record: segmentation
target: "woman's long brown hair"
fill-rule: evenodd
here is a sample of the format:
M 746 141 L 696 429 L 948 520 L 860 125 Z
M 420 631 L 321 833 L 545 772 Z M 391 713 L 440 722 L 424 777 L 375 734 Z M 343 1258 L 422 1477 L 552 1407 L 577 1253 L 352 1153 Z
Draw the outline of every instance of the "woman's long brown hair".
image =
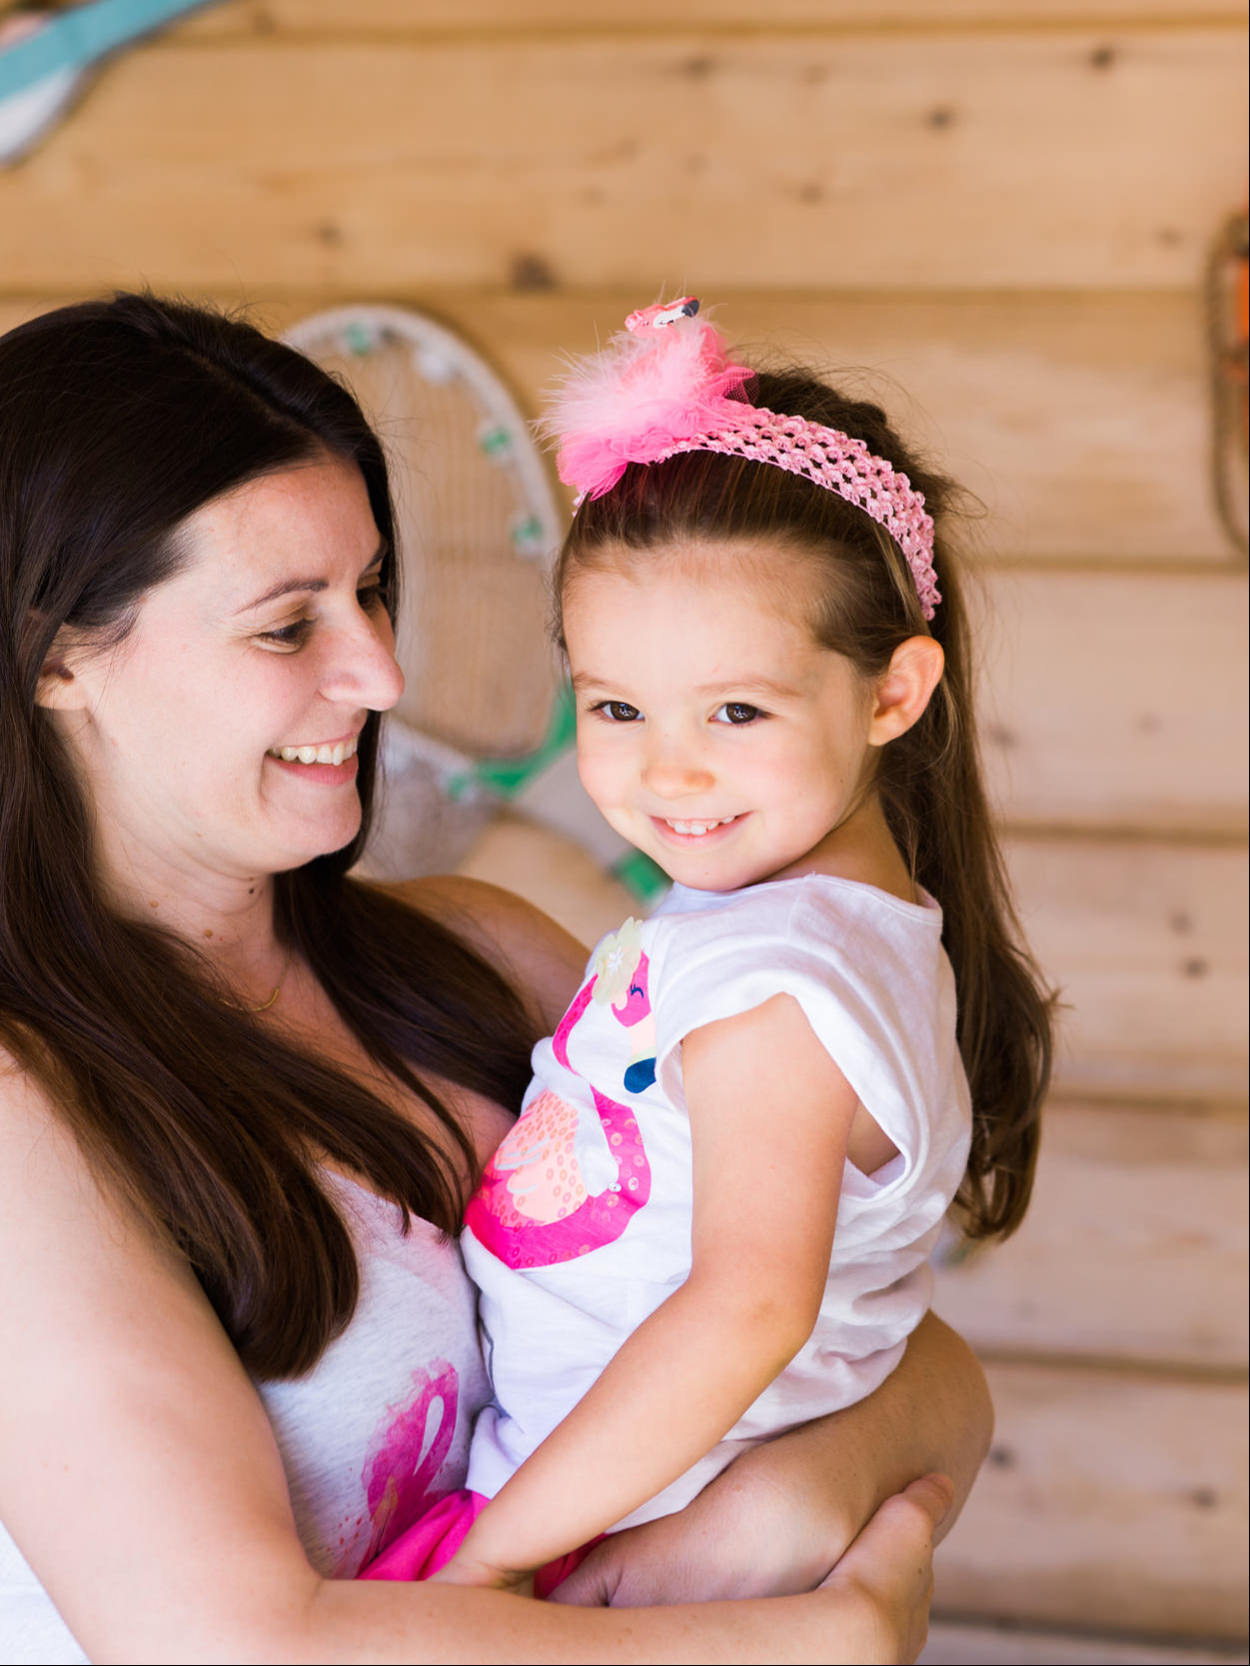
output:
M 95 870 L 89 805 L 35 690 L 55 635 L 65 625 L 107 645 L 124 639 L 145 593 L 179 567 L 179 525 L 201 505 L 256 477 L 329 452 L 359 466 L 378 528 L 390 547 L 382 587 L 395 617 L 394 524 L 382 451 L 353 398 L 314 364 L 236 319 L 148 295 L 126 295 L 48 313 L 0 337 L 0 1043 L 44 1087 L 102 1179 L 190 1263 L 249 1371 L 264 1379 L 304 1373 L 352 1317 L 359 1277 L 351 1240 L 316 1171 L 328 1155 L 412 1214 L 456 1232 L 463 1207 L 461 1165 L 361 1084 L 225 1003 L 206 966 L 178 937 L 108 907 Z M 363 827 L 351 846 L 276 878 L 276 933 L 305 959 L 368 1055 L 430 1105 L 468 1170 L 474 1157 L 467 1135 L 424 1077 L 433 1075 L 516 1106 L 528 1080 L 531 1023 L 506 980 L 446 928 L 347 875 L 367 837 L 380 723 L 371 715 L 358 748 Z
M 876 405 L 847 398 L 803 371 L 760 372 L 746 390 L 753 405 L 805 418 L 864 440 L 872 452 L 887 459 L 923 494 L 937 527 L 935 565 L 943 599 L 930 626 L 922 616 L 913 580 L 898 545 L 863 512 L 829 491 L 771 465 L 709 453 L 689 453 L 649 466 L 631 465 L 608 494 L 581 504 L 555 573 L 557 601 L 565 583 L 611 548 L 647 552 L 686 538 L 731 546 L 735 540 L 772 538 L 819 563 L 822 580 L 814 632 L 824 646 L 848 657 L 866 680 L 882 676 L 897 645 L 913 635 L 932 634 L 945 650 L 945 675 L 921 720 L 882 751 L 875 783 L 891 832 L 917 880 L 943 907 L 943 940 L 956 980 L 958 1041 L 971 1091 L 974 1123 L 969 1163 L 958 1201 L 970 1237 L 1006 1236 L 1020 1223 L 1030 1198 L 1039 1139 L 1039 1117 L 1051 1073 L 1053 1001 L 1024 943 L 982 781 L 973 713 L 973 666 L 959 575 L 944 532 L 954 487 L 910 455 Z

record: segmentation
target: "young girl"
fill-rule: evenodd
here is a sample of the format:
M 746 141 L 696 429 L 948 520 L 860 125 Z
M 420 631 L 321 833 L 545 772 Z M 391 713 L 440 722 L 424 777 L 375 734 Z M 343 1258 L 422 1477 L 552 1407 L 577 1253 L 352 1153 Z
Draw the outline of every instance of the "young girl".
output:
M 947 486 L 910 459 L 876 407 L 852 402 L 804 374 L 756 374 L 728 359 L 721 337 L 689 300 L 631 315 L 627 332 L 573 374 L 553 417 L 562 477 L 582 494 L 555 576 L 561 629 L 577 701 L 580 776 L 607 821 L 674 878 L 663 906 L 604 940 L 556 1034 L 539 1044 L 521 1117 L 490 1163 L 468 1211 L 463 1254 L 476 1282 L 496 1399 L 475 1428 L 468 1487 L 399 1540 L 370 1573 L 522 1588 L 545 1563 L 548 1589 L 588 1540 L 680 1508 L 747 1445 L 862 1398 L 894 1368 L 930 1297 L 929 1250 L 956 1194 L 973 1237 L 1010 1233 L 1028 1201 L 1050 1053 L 1049 1002 L 1019 936 L 977 768 L 964 614 L 937 527 Z

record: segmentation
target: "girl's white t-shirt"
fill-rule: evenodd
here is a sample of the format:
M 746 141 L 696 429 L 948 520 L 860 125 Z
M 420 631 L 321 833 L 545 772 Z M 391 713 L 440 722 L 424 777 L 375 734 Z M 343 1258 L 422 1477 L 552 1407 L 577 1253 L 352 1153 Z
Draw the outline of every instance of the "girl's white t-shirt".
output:
M 590 959 L 585 980 L 554 1036 L 538 1043 L 522 1115 L 492 1159 L 468 1211 L 462 1243 L 467 1267 L 480 1291 L 480 1318 L 496 1401 L 479 1418 L 471 1447 L 468 1485 L 490 1497 L 588 1391 L 623 1342 L 688 1276 L 691 1268 L 691 1136 L 681 1077 L 681 1041 L 695 1029 L 789 993 L 899 1155 L 870 1176 L 846 1165 L 826 1288 L 818 1320 L 809 1341 L 716 1448 L 616 1527 L 632 1525 L 680 1509 L 746 1446 L 865 1397 L 891 1372 L 931 1299 L 929 1252 L 965 1169 L 972 1125 L 968 1089 L 956 1042 L 954 978 L 941 943 L 942 911 L 927 895 L 915 905 L 863 884 L 814 874 L 721 894 L 675 886 L 656 913 L 605 938 Z
M 472 1423 L 490 1395 L 477 1337 L 474 1294 L 456 1243 L 419 1218 L 405 1235 L 398 1207 L 345 1178 L 329 1173 L 323 1176 L 353 1238 L 360 1270 L 360 1295 L 352 1320 L 304 1378 L 257 1384 L 277 1439 L 301 1539 L 312 1565 L 325 1577 L 351 1577 L 442 1497 L 463 1485 Z M 0 1523 L 0 1660 L 11 1666 L 76 1666 L 88 1659 L 11 1538 Z M 170 1535 L 182 1535 L 195 1501 L 172 1495 L 166 1506 Z

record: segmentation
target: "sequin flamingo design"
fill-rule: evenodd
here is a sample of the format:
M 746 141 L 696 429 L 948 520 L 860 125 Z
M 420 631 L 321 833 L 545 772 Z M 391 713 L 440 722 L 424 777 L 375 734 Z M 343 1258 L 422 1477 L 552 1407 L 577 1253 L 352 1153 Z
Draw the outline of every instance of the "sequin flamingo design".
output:
M 590 1143 L 579 1139 L 579 1110 L 548 1089 L 536 1095 L 492 1158 L 466 1213 L 466 1224 L 482 1244 L 507 1265 L 518 1268 L 551 1265 L 575 1259 L 620 1237 L 632 1216 L 650 1197 L 651 1173 L 634 1113 L 589 1085 L 603 1139 Z M 626 1027 L 643 1026 L 651 1014 L 646 988 L 646 957 L 640 953 L 620 972 L 621 960 L 606 967 L 601 961 L 564 1016 L 551 1042 L 557 1062 L 578 1075 L 567 1053 L 571 1033 L 591 1003 L 611 1002 L 613 1015 Z M 639 1062 L 647 1082 L 654 1079 L 654 1057 L 635 1061 L 624 1074 L 627 1088 Z

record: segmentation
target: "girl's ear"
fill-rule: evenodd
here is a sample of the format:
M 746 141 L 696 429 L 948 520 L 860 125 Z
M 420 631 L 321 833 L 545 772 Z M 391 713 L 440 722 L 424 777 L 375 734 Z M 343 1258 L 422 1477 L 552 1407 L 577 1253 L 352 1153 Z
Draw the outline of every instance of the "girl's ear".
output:
M 868 744 L 881 746 L 897 738 L 911 728 L 925 710 L 944 671 L 944 654 L 941 645 L 931 636 L 914 636 L 905 640 L 894 650 L 889 667 L 877 685 L 875 701 L 868 734 Z
M 47 710 L 81 710 L 88 702 L 87 691 L 73 669 L 78 660 L 71 648 L 67 633 L 63 630 L 58 633 L 48 652 L 36 688 L 36 704 Z

